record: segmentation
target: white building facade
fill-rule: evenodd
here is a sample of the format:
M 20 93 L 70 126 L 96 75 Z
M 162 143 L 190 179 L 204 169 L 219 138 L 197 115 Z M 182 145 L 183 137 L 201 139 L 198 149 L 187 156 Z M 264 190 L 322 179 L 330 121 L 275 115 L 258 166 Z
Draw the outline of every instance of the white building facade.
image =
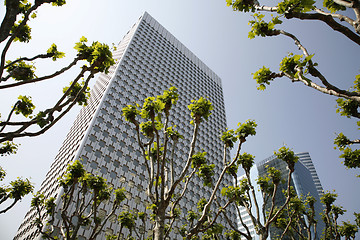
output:
M 187 107 L 191 100 L 206 97 L 212 102 L 214 109 L 208 121 L 204 122 L 200 128 L 196 151 L 206 151 L 209 162 L 216 164 L 214 180 L 218 178 L 221 169 L 223 145 L 219 137 L 226 128 L 226 120 L 223 93 L 220 78 L 179 41 L 146 12 L 124 37 L 114 53 L 116 64 L 111 67 L 108 74 L 101 74 L 92 90 L 88 105 L 81 110 L 57 155 L 41 187 L 41 191 L 46 197 L 59 196 L 58 178 L 63 174 L 69 163 L 80 158 L 87 171 L 105 178 L 114 188 L 125 187 L 127 191 L 127 199 L 120 210 L 146 211 L 146 206 L 149 202 L 144 190 L 144 180 L 148 177 L 137 143 L 135 132 L 122 116 L 122 108 L 129 104 L 136 102 L 141 104 L 146 97 L 159 95 L 165 90 L 172 86 L 178 87 L 179 100 L 173 112 L 171 121 L 177 126 L 177 130 L 184 136 L 176 153 L 175 170 L 179 173 L 187 157 L 192 134 L 190 112 Z M 188 190 L 180 204 L 182 216 L 186 216 L 188 210 L 196 210 L 196 204 L 201 197 L 208 198 L 210 194 L 197 177 L 189 186 Z M 36 211 L 30 210 L 26 215 L 24 221 L 19 228 L 15 239 L 35 239 L 40 238 L 36 228 L 32 222 L 36 216 Z M 113 217 L 107 224 L 97 239 L 105 239 L 106 234 L 116 233 L 120 226 Z M 87 238 L 88 229 L 81 228 L 78 239 L 82 240 Z M 223 184 L 230 185 L 232 181 L 230 176 L 226 176 Z M 110 212 L 110 204 L 102 209 L 104 214 Z M 234 223 L 236 215 L 234 211 L 229 215 Z M 61 220 L 58 216 L 55 221 L 55 226 L 60 224 Z M 224 205 L 226 201 L 219 199 L 220 203 Z M 222 224 L 226 225 L 225 221 L 219 220 Z

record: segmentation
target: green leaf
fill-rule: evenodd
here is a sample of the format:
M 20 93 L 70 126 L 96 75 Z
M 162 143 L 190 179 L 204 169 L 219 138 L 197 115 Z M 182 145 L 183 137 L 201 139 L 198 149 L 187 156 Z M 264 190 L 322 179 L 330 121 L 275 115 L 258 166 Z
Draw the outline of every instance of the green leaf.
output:
M 126 192 L 125 188 L 120 188 L 122 189 L 116 189 L 114 193 L 115 195 L 115 204 L 118 205 L 126 199 L 126 197 L 125 192 Z
M 223 133 L 221 137 L 220 136 L 221 141 L 223 141 L 225 145 L 225 147 L 229 148 L 233 148 L 234 144 L 237 140 L 237 136 L 236 138 L 234 130 L 229 130 L 225 132 L 223 132 Z
M 254 158 L 256 158 L 252 155 L 245 152 L 243 154 L 239 156 L 238 163 L 239 164 L 240 164 L 245 171 L 245 172 L 249 172 L 254 163 Z
M 145 99 L 145 100 L 142 108 L 140 114 L 142 118 L 154 120 L 156 115 L 162 112 L 165 106 L 165 104 L 161 101 L 160 100 L 155 98 L 156 97 L 149 97 Z
M 350 139 L 346 137 L 343 133 L 339 133 L 341 134 L 338 134 L 334 141 L 334 144 L 338 146 L 340 150 L 342 150 L 347 146 L 351 144 L 351 143 Z
M 278 35 L 279 33 L 276 31 L 274 29 L 275 24 L 279 24 L 281 21 L 277 18 L 273 18 L 272 21 L 271 21 L 267 23 L 262 19 L 266 16 L 262 14 L 256 14 L 256 13 L 252 15 L 254 19 L 254 20 L 249 21 L 249 25 L 251 26 L 251 29 L 248 35 L 249 38 L 252 39 L 256 37 L 254 36 L 259 36 L 263 37 L 270 36 Z
M 275 75 L 274 73 L 270 71 L 270 69 L 263 66 L 262 68 L 257 71 L 258 72 L 253 73 L 253 79 L 256 80 L 257 84 L 259 84 L 257 88 L 259 90 L 264 90 L 266 89 L 266 85 L 270 85 L 270 81 L 272 81 L 275 79 Z
M 274 152 L 274 155 L 279 159 L 287 163 L 288 166 L 291 171 L 294 171 L 294 167 L 296 162 L 298 161 L 299 157 L 295 155 L 295 153 L 291 150 L 288 148 L 284 146 L 279 149 L 278 152 Z
M 192 104 L 188 105 L 188 107 L 191 112 L 191 116 L 194 120 L 195 123 L 198 124 L 204 120 L 202 119 L 208 120 L 208 118 L 211 114 L 211 110 L 213 110 L 213 107 L 210 101 L 202 97 L 198 100 L 191 100 Z
M 242 141 L 248 137 L 249 136 L 254 136 L 256 133 L 256 129 L 257 125 L 255 121 L 253 120 L 247 120 L 246 122 L 242 124 L 243 123 L 238 123 L 239 128 L 235 130 L 235 133 L 240 141 Z
M 358 114 L 359 103 L 353 100 L 347 99 L 339 98 L 336 100 L 337 104 L 337 108 L 336 112 L 339 113 L 340 113 L 341 116 L 345 116 L 349 118 L 352 117 L 356 117 Z
M 17 180 L 10 182 L 9 197 L 15 200 L 20 200 L 26 195 L 32 192 L 34 188 L 30 181 L 27 179 L 24 180 L 20 178 L 17 179 Z
M 203 185 L 207 187 L 211 187 L 212 185 L 212 176 L 214 175 L 214 171 L 215 165 L 213 164 L 209 165 L 205 164 L 202 164 L 199 168 L 198 172 L 196 173 L 203 181 Z
M 47 51 L 48 56 L 52 57 L 52 60 L 55 61 L 59 58 L 63 58 L 65 55 L 65 53 L 63 52 L 59 52 L 57 49 L 57 48 L 56 44 L 53 43 L 49 49 Z
M 16 154 L 18 147 L 18 145 L 12 142 L 8 141 L 4 142 L 3 142 L 1 147 L 0 148 L 0 156 L 3 156 L 12 154 Z
M 24 96 L 20 95 L 18 98 L 19 100 L 15 105 L 14 112 L 15 110 L 15 114 L 21 114 L 25 117 L 29 117 L 33 112 L 34 108 L 35 110 L 35 106 L 32 102 L 31 97 Z
M 205 156 L 208 153 L 204 152 L 199 152 L 195 154 L 191 157 L 191 167 L 194 168 L 198 168 L 207 162 Z
M 352 149 L 348 147 L 343 150 L 343 155 L 342 153 L 339 157 L 344 159 L 344 165 L 349 168 L 360 168 L 360 150 L 358 149 L 352 150 Z
M 169 112 L 173 104 L 174 105 L 175 105 L 178 99 L 177 87 L 170 87 L 169 90 L 165 90 L 163 94 L 164 95 L 159 95 L 157 98 L 162 102 L 164 103 L 164 111 L 167 117 L 169 114 Z
M 301 12 L 303 13 L 308 12 L 314 9 L 315 0 L 284 0 L 280 2 L 279 2 L 277 6 L 278 7 L 277 12 L 279 14 L 284 14 L 294 12 Z
M 338 11 L 345 11 L 346 9 L 346 7 L 338 4 L 336 3 L 332 0 L 324 0 L 323 2 L 323 6 L 327 8 L 327 9 L 333 13 L 337 12 Z
M 67 93 L 67 98 L 73 101 L 75 100 L 80 106 L 85 106 L 87 105 L 87 101 L 90 96 L 90 89 L 91 88 L 87 87 L 83 89 L 85 83 L 83 81 L 81 84 L 77 82 L 71 87 L 71 85 L 74 83 L 70 82 L 70 86 L 68 87 L 64 87 L 63 89 L 63 93 L 67 92 L 69 90 L 68 95 Z
M 252 0 L 226 0 L 227 6 L 231 6 L 233 9 L 235 11 L 250 12 L 250 11 L 253 12 L 255 11 L 255 6 L 257 3 L 256 1 Z
M 23 61 L 20 61 L 16 63 L 11 65 L 6 69 L 10 76 L 16 81 L 25 81 L 33 79 L 36 77 L 35 72 L 35 67 L 32 63 L 28 64 Z
M 138 110 L 136 105 L 128 105 L 122 109 L 123 114 L 122 114 L 125 118 L 125 120 L 130 122 L 136 125 L 138 124 L 136 118 L 140 113 L 140 111 Z
M 14 23 L 14 24 L 11 30 L 11 34 L 15 36 L 14 41 L 24 42 L 26 43 L 30 41 L 31 37 L 31 28 L 27 25 L 19 26 L 21 25 L 21 21 L 18 22 L 20 23 Z
M 64 6 L 62 5 L 66 4 L 66 0 L 51 0 L 53 6 Z

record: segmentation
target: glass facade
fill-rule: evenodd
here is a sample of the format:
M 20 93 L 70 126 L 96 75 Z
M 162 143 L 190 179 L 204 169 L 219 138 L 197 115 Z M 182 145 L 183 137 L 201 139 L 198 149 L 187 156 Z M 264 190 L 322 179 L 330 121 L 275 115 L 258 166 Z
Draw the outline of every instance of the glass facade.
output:
M 317 224 L 317 236 L 319 237 L 325 227 L 320 215 L 324 208 L 320 201 L 323 191 L 322 187 L 309 153 L 306 152 L 302 153 L 297 153 L 299 160 L 295 165 L 295 170 L 292 175 L 291 186 L 295 189 L 297 196 L 304 196 L 308 195 L 312 196 L 316 199 L 315 208 Z M 283 161 L 278 159 L 275 155 L 273 155 L 256 164 L 256 167 L 251 168 L 252 184 L 256 183 L 255 179 L 259 176 L 263 176 L 267 174 L 267 167 L 274 167 L 281 172 L 282 179 L 287 180 L 288 172 L 287 164 Z M 283 182 L 279 186 L 275 199 L 275 206 L 280 206 L 285 203 L 286 199 L 282 191 L 287 188 L 287 183 Z M 270 228 L 270 239 L 276 239 L 281 235 L 282 231 L 272 226 Z M 241 208 L 240 213 L 243 219 L 247 219 L 248 215 L 245 208 Z M 247 227 L 253 231 L 254 227 L 251 221 L 249 221 Z M 271 208 L 271 204 L 269 201 L 265 207 L 266 212 Z M 238 222 L 239 230 L 244 231 L 245 228 Z M 262 199 L 260 192 L 257 190 L 257 199 Z M 259 239 L 255 234 L 252 239 Z

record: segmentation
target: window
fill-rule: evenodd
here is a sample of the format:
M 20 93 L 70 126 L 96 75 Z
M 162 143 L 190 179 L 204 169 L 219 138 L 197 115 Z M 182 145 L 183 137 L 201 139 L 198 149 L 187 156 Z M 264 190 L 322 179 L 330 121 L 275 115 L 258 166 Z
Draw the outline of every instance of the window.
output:
M 102 153 L 102 152 L 98 150 L 96 151 L 95 152 L 95 156 L 97 157 L 101 157 Z
M 115 148 L 114 147 L 110 145 L 109 147 L 108 145 L 108 148 L 109 152 L 113 152 Z
M 110 163 L 111 159 L 111 157 L 107 155 L 104 157 L 104 161 L 108 163 Z
M 122 157 L 123 156 L 123 152 L 119 151 L 118 150 L 116 154 L 118 157 Z
M 129 167 L 125 165 L 123 165 L 122 168 L 123 171 L 126 172 L 129 170 Z
M 116 179 L 116 175 L 117 176 L 115 172 L 113 171 L 111 172 L 110 173 L 110 178 L 115 179 Z
M 92 152 L 93 148 L 89 145 L 86 145 L 85 147 L 85 151 L 90 152 Z
M 116 161 L 113 162 L 113 164 L 115 167 L 119 167 L 120 166 L 120 162 L 116 160 Z
M 91 162 L 90 167 L 94 169 L 97 169 L 98 168 L 98 164 L 95 162 Z

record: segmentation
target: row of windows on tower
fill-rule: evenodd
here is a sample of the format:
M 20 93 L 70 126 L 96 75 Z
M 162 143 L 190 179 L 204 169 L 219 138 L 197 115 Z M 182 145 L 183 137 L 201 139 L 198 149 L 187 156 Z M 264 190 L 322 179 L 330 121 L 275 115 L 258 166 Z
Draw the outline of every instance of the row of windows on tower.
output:
M 115 121 L 105 121 L 104 116 L 99 116 L 97 119 L 97 123 L 94 125 L 93 130 L 95 133 L 99 133 L 98 135 L 101 139 L 98 144 L 100 148 L 104 148 L 106 146 L 104 145 L 115 144 L 122 148 L 126 146 L 125 140 L 129 140 L 130 144 L 137 144 L 136 135 L 136 131 L 127 123 L 122 123 L 118 119 L 116 122 L 125 125 L 114 126 L 113 123 Z M 212 124 L 208 124 L 204 123 L 205 127 L 201 127 L 199 131 L 198 137 L 199 141 L 199 148 L 203 149 L 211 153 L 216 151 L 222 144 L 219 138 L 213 135 L 214 134 L 209 134 L 209 130 L 218 131 L 220 136 L 221 129 L 216 129 Z M 187 139 L 191 139 L 192 135 L 192 127 L 189 123 L 186 127 L 182 122 L 176 123 L 178 131 Z M 93 142 L 98 141 L 95 135 L 90 135 L 89 139 Z M 178 145 L 180 149 L 188 148 L 186 147 L 181 140 Z M 111 145 L 107 147 L 109 151 L 113 151 Z M 211 145 L 205 145 L 204 142 L 211 142 Z M 132 149 L 128 151 L 130 152 L 134 149 L 130 146 L 127 147 Z M 104 142 L 106 141 L 104 140 L 109 138 L 111 141 Z
M 123 84 L 113 84 L 120 87 L 111 88 L 115 90 L 107 97 L 111 99 L 114 99 L 113 95 L 120 91 L 123 96 L 120 100 L 118 99 L 111 101 L 105 101 L 105 105 L 108 107 L 112 106 L 112 111 L 117 112 L 121 111 L 122 108 L 129 104 L 133 104 L 135 102 L 140 103 L 149 95 L 146 93 L 153 93 L 150 89 L 147 91 L 143 90 L 136 90 L 130 91 L 123 86 Z M 192 98 L 187 96 L 186 94 L 180 94 L 178 104 L 174 107 L 176 113 L 174 116 L 175 118 L 180 115 L 185 114 L 189 115 L 189 111 L 184 103 L 189 104 Z M 225 115 L 222 105 L 217 105 L 220 99 L 216 98 L 214 105 L 215 109 L 213 111 L 214 118 L 218 119 L 223 125 L 226 120 L 222 121 L 223 117 L 219 117 Z M 134 90 L 134 85 L 130 85 L 129 88 Z M 195 94 L 195 90 L 191 91 Z M 146 86 L 146 83 L 142 84 Z M 181 99 L 185 97 L 187 99 Z
M 86 154 L 82 156 L 84 163 L 88 163 L 85 165 L 91 165 L 89 166 L 95 170 L 95 171 L 101 169 L 100 172 L 104 175 L 106 176 L 107 172 L 107 168 L 110 167 L 101 166 L 102 161 L 101 159 L 103 158 L 96 157 L 93 161 L 89 160 L 89 156 L 88 158 Z M 121 167 L 122 172 L 125 173 L 129 171 L 129 166 L 133 165 L 128 163 L 131 161 L 133 164 L 134 160 L 129 157 L 128 156 L 126 163 L 125 161 L 121 161 L 123 165 L 121 166 L 119 161 L 113 159 L 112 158 L 111 163 L 117 168 Z M 117 170 L 112 170 L 110 173 L 110 178 L 113 179 L 120 179 L 118 178 L 120 177 L 115 175 L 120 172 Z M 104 161 L 108 163 L 110 163 L 110 158 L 109 156 L 105 156 Z M 138 175 L 137 170 L 133 169 L 134 170 L 130 170 L 134 172 L 137 177 Z M 141 166 L 141 172 L 144 172 L 145 170 L 143 166 Z M 139 176 L 143 176 L 143 178 L 139 177 L 141 181 L 144 181 L 144 177 L 145 176 L 141 175 Z M 200 190 L 200 186 L 196 186 L 196 190 Z M 90 149 L 84 148 L 88 151 L 92 151 Z M 191 185 L 192 185 L 193 188 L 193 182 Z
M 139 166 L 139 161 L 136 159 L 142 160 L 141 153 L 138 149 L 136 151 L 135 148 L 137 147 L 137 143 L 130 143 L 131 145 L 127 144 L 122 140 L 118 142 L 113 141 L 113 145 L 110 143 L 106 143 L 103 135 L 100 136 L 101 140 L 97 139 L 96 135 L 90 135 L 89 140 L 95 144 L 86 145 L 85 150 L 89 153 L 93 154 L 97 161 L 104 158 L 104 164 L 112 162 L 112 164 L 116 167 L 120 166 L 120 162 L 127 163 L 132 162 L 130 163 L 136 166 Z M 222 154 L 218 150 L 221 143 L 215 144 L 214 145 L 214 141 L 211 145 L 205 145 L 202 143 L 207 141 L 207 139 L 202 140 L 200 136 L 199 139 L 200 143 L 196 151 L 207 151 L 209 156 L 213 159 L 222 159 Z M 188 147 L 181 142 L 178 145 L 176 156 L 180 158 L 185 155 L 187 155 Z M 91 165 L 93 169 L 97 169 L 101 166 L 96 163 L 92 163 Z M 123 132 L 120 138 L 121 139 L 126 139 L 126 132 Z M 111 158 L 118 158 L 123 159 L 118 161 Z M 175 164 L 176 167 L 182 167 L 181 163 L 180 165 Z M 85 155 L 85 162 L 87 162 L 88 157 Z M 144 166 L 142 166 L 142 171 L 145 171 Z M 115 138 L 115 136 L 111 136 L 111 138 Z M 230 184 L 227 181 L 226 184 Z M 131 155 L 135 157 L 131 157 Z M 105 135 L 108 136 L 108 134 Z M 220 171 L 220 169 L 217 170 Z
M 169 72 L 176 72 L 180 75 L 190 74 L 194 77 L 198 79 L 208 79 L 209 84 L 218 84 L 209 78 L 209 74 L 205 72 L 194 64 L 191 60 L 182 54 L 178 56 L 172 56 L 172 52 L 164 52 L 160 51 L 151 56 L 147 56 L 135 51 L 130 51 L 123 57 L 123 63 L 126 70 L 130 71 L 134 71 L 137 73 L 152 73 L 161 74 Z M 125 67 L 130 66 L 132 67 Z
M 206 87 L 201 86 L 205 84 L 202 84 L 196 80 L 198 79 L 191 77 L 182 77 L 177 75 L 165 77 L 155 78 L 153 77 L 139 76 L 133 73 L 129 74 L 120 71 L 117 80 L 114 84 L 114 87 L 119 87 L 118 92 L 132 94 L 126 91 L 128 90 L 141 92 L 143 98 L 147 97 L 146 93 L 151 93 L 151 89 L 152 90 L 156 88 L 162 91 L 172 85 L 178 88 L 180 93 L 180 97 L 184 96 L 189 99 L 196 97 L 209 97 L 213 104 L 220 105 L 223 101 L 221 87 L 214 85 Z M 189 82 L 189 84 L 178 84 L 181 82 Z M 220 106 L 217 108 L 222 109 Z
M 165 52 L 170 54 L 170 56 L 174 55 L 175 59 L 179 59 L 179 56 L 184 55 L 181 51 L 185 51 L 185 47 L 181 43 L 176 40 L 172 43 L 165 37 L 164 33 L 160 33 L 152 28 L 148 23 L 147 25 L 139 27 L 140 31 L 138 33 L 133 39 L 133 43 L 130 47 L 134 45 L 141 48 L 142 55 L 150 54 L 154 52 L 153 50 L 155 49 L 159 50 L 154 53 L 165 53 Z M 199 62 L 199 61 L 196 56 L 191 53 L 186 49 L 186 53 L 190 55 L 188 57 L 192 58 L 197 59 L 195 62 Z M 208 73 L 212 75 L 214 74 L 211 70 L 206 67 L 205 70 L 210 72 Z M 181 48 L 182 50 L 178 49 Z
M 163 58 L 171 58 L 166 60 L 168 61 L 172 59 L 182 64 L 186 64 L 189 69 L 194 68 L 194 64 L 188 64 L 192 61 L 182 53 L 178 48 L 178 46 L 174 46 L 172 43 L 159 33 L 155 32 L 150 35 L 146 34 L 146 29 L 145 31 L 141 31 L 135 36 L 134 36 L 133 40 L 130 44 L 129 49 L 130 49 L 129 54 L 134 56 L 139 55 L 143 58 L 146 56 L 158 58 L 160 56 Z M 196 58 L 192 53 L 191 57 Z M 207 68 L 206 71 L 212 71 Z

